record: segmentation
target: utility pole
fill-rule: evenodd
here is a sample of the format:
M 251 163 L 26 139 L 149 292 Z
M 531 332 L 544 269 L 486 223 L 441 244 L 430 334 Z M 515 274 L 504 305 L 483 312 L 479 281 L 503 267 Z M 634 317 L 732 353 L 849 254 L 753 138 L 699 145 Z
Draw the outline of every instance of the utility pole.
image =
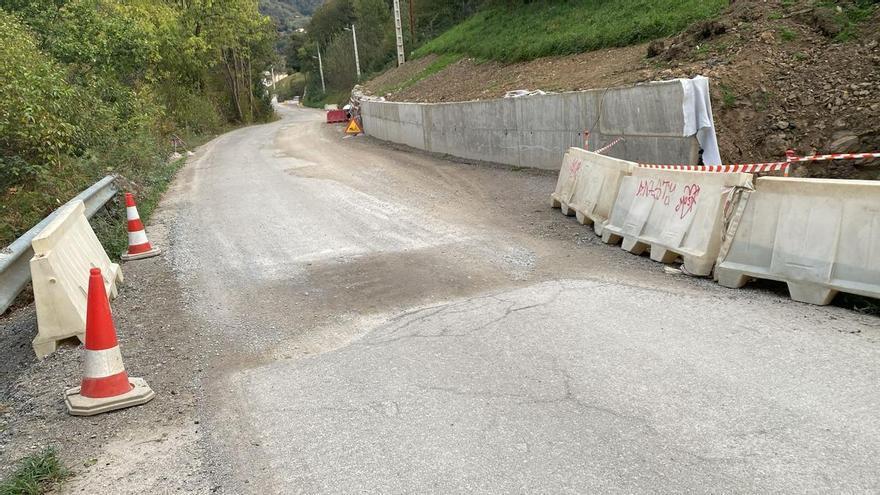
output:
M 398 66 L 399 66 L 405 63 L 405 58 L 403 42 L 402 28 L 401 23 L 400 4 L 400 0 L 394 0 L 393 5 L 395 25 L 398 62 Z
M 415 19 L 414 14 L 414 8 L 415 0 L 408 0 L 409 19 L 411 35 L 411 43 L 414 47 L 416 43 Z
M 274 64 L 271 68 L 271 72 L 272 84 L 273 91 L 276 91 L 275 75 L 274 70 Z
M 356 25 L 352 24 L 350 29 L 345 27 L 345 30 L 349 30 L 352 32 L 354 48 L 354 53 L 356 65 L 357 76 L 357 80 L 360 81 L 361 77 L 361 70 L 359 62 L 359 58 L 357 42 L 355 26 Z
M 320 47 L 318 43 L 317 45 L 316 43 L 317 47 L 319 66 L 319 70 L 321 79 L 322 89 L 322 93 L 326 93 L 326 90 L 324 78 L 322 62 L 320 51 Z

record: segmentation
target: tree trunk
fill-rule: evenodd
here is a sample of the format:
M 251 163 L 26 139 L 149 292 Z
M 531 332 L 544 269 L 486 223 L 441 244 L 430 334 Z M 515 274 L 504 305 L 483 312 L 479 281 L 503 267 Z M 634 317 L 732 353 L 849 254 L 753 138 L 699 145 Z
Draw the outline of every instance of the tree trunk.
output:
M 235 65 L 235 56 L 234 49 L 229 49 L 229 52 L 232 58 L 232 67 L 230 67 L 230 63 L 227 54 L 227 50 L 223 48 L 222 54 L 227 75 L 227 79 L 228 79 L 232 96 L 240 121 L 244 120 L 243 112 L 242 111 L 238 92 L 237 75 Z
M 247 72 L 245 76 L 247 84 L 248 92 L 248 97 L 250 109 L 251 119 L 254 120 L 254 111 L 253 88 L 253 79 L 251 69 L 251 60 L 250 53 L 248 53 L 247 60 Z

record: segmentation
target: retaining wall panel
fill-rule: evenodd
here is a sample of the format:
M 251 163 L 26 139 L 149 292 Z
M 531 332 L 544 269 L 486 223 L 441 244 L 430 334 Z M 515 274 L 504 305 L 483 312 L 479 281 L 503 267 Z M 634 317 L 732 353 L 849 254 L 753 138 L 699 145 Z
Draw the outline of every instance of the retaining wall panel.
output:
M 627 136 L 624 141 L 620 142 L 605 153 L 606 155 L 621 159 L 630 159 L 627 157 L 653 157 L 653 161 L 644 159 L 634 160 L 644 163 L 675 164 L 691 164 L 697 162 L 699 145 L 695 137 L 681 137 L 677 138 L 659 137 L 647 137 Z M 609 139 L 597 145 L 602 147 L 613 139 Z
M 680 137 L 684 136 L 684 120 L 683 107 L 684 93 L 678 80 L 640 85 L 626 88 L 613 88 L 608 90 L 604 98 L 600 127 L 602 134 Z
M 571 146 L 572 138 L 571 133 L 563 131 L 520 131 L 519 146 L 520 164 L 523 166 L 553 170 L 557 170 L 565 154 L 565 150 Z

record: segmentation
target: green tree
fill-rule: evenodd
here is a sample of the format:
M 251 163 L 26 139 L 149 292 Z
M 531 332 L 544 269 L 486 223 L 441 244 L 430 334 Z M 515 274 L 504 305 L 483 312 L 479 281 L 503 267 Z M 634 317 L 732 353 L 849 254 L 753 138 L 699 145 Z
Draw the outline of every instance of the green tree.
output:
M 354 0 L 354 10 L 356 19 L 360 61 L 363 71 L 369 73 L 382 70 L 391 59 L 396 48 L 394 33 L 393 14 L 385 0 Z
M 347 27 L 356 21 L 354 8 L 351 0 L 327 0 L 321 7 L 316 10 L 307 28 L 310 39 L 318 43 L 322 46 L 327 45 L 339 34 Z
M 305 54 L 300 52 L 308 42 L 308 36 L 302 32 L 294 32 L 289 36 L 284 50 L 285 62 L 286 65 L 289 70 L 295 72 L 300 72 L 302 71 Z

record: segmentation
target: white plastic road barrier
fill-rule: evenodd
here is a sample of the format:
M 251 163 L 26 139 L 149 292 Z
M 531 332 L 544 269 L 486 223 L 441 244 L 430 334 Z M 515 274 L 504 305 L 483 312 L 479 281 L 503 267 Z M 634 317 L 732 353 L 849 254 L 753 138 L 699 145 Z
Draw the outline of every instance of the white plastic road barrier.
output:
M 563 158 L 563 163 L 560 170 L 555 191 L 551 195 L 551 208 L 560 208 L 563 214 L 570 216 L 575 215 L 575 210 L 571 206 L 571 202 L 574 195 L 579 176 L 584 166 L 585 150 L 573 147 L 568 149 Z
M 574 156 L 582 158 L 583 164 L 577 178 L 569 205 L 574 210 L 579 223 L 587 225 L 592 224 L 597 235 L 602 235 L 604 227 L 610 217 L 623 178 L 630 175 L 636 163 L 610 157 L 576 148 L 572 148 L 569 152 Z
M 793 300 L 820 305 L 829 304 L 838 291 L 880 298 L 880 182 L 850 180 L 777 178 L 757 178 L 756 187 L 731 223 L 728 233 L 730 246 L 719 258 L 715 277 L 722 286 L 740 288 L 752 277 L 786 282 Z
M 33 257 L 31 242 L 55 217 L 62 206 L 23 234 L 4 249 L 0 250 L 0 313 L 4 312 L 30 280 L 29 260 Z M 106 176 L 70 200 L 65 205 L 80 200 L 84 203 L 86 216 L 90 217 L 103 207 L 107 201 L 117 193 L 115 182 L 115 176 Z
M 58 341 L 73 337 L 84 338 L 89 273 L 91 268 L 100 268 L 104 278 L 106 291 L 112 298 L 117 295 L 116 283 L 124 280 L 120 266 L 111 262 L 84 215 L 83 201 L 76 201 L 64 206 L 53 220 L 31 241 L 35 255 L 30 261 L 30 265 L 38 323 L 38 333 L 33 342 L 34 351 L 40 359 L 56 350 Z
M 650 248 L 651 259 L 670 264 L 680 255 L 684 260 L 684 272 L 699 276 L 710 276 L 722 243 L 724 206 L 734 187 L 752 189 L 752 174 L 690 171 L 672 171 L 643 168 L 634 168 L 630 177 L 624 177 L 610 219 L 603 229 L 603 242 L 614 243 L 622 240 L 622 248 L 634 254 L 640 254 Z

